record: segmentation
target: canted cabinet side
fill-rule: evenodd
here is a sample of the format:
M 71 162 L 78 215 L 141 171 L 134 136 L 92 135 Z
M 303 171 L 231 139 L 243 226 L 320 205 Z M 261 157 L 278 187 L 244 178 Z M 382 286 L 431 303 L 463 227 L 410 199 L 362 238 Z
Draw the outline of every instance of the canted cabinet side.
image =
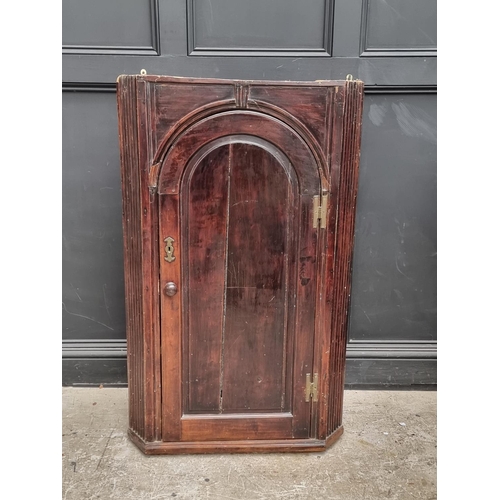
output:
M 122 202 L 122 217 L 124 245 L 125 289 L 126 312 L 128 385 L 129 403 L 129 428 L 143 436 L 145 429 L 144 414 L 144 387 L 143 383 L 144 363 L 144 348 L 142 302 L 142 261 L 140 200 L 137 195 L 140 185 L 140 173 L 137 168 L 138 160 L 136 82 L 135 78 L 122 76 L 117 83 L 118 91 L 119 135 L 121 158 Z
M 319 373 L 318 386 L 318 404 L 312 406 L 312 422 L 318 438 L 324 440 L 327 446 L 334 442 L 343 431 L 342 420 L 347 335 L 351 269 L 354 238 L 354 226 L 359 162 L 363 92 L 363 81 L 344 81 L 339 87 L 333 87 L 329 89 L 326 135 L 329 178 L 328 207 L 326 230 L 319 234 L 323 256 L 319 279 L 318 306 L 315 349 L 315 372 Z
M 150 192 L 148 183 L 149 167 L 149 157 L 144 146 L 148 132 L 144 126 L 144 99 L 140 100 L 142 91 L 136 76 L 120 76 L 117 82 L 117 96 L 121 166 L 122 194 L 122 221 L 124 237 L 124 256 L 127 346 L 128 389 L 129 393 L 129 430 L 147 441 L 154 441 L 158 439 L 161 422 L 160 399 L 160 366 L 158 323 L 158 272 L 156 242 L 156 237 L 152 229 L 155 225 L 155 211 L 151 209 L 155 201 L 155 194 Z
M 363 95 L 363 83 L 359 81 L 346 81 L 342 130 L 342 141 L 340 151 L 340 167 L 338 173 L 337 222 L 335 240 L 333 275 L 334 286 L 331 312 L 332 338 L 330 349 L 330 364 L 329 371 L 330 379 L 327 428 L 327 436 L 333 434 L 342 424 L 343 403 L 349 306 L 351 287 L 352 261 L 354 242 L 354 229 L 358 183 Z

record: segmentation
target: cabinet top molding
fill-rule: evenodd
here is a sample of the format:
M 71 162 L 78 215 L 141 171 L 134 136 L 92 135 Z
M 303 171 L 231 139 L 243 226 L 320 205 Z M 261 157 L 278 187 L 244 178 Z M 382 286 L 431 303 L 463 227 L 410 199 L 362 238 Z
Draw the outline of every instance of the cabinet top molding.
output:
M 357 79 L 352 79 L 351 75 L 347 75 L 346 80 L 322 80 L 322 79 L 307 81 L 298 81 L 284 80 L 280 81 L 272 80 L 250 80 L 228 79 L 204 78 L 191 77 L 171 76 L 155 75 L 143 74 L 142 72 L 136 76 L 145 81 L 157 83 L 204 84 L 210 85 L 219 84 L 236 85 L 234 84 L 260 86 L 291 86 L 295 87 L 299 86 L 310 87 L 333 87 L 344 86 L 346 82 L 353 81 L 363 83 Z M 124 77 L 133 75 L 121 75 L 117 78 L 117 82 Z M 349 80 L 347 77 L 351 77 Z

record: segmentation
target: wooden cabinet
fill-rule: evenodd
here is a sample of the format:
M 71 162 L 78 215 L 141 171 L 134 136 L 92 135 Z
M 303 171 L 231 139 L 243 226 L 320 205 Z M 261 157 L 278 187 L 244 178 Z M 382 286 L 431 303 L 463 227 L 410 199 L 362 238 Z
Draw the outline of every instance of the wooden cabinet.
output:
M 340 436 L 350 278 L 358 166 L 363 85 L 361 81 L 284 82 L 209 80 L 139 75 L 118 78 L 118 102 L 122 171 L 130 420 L 129 436 L 147 454 L 271 451 L 323 451 Z

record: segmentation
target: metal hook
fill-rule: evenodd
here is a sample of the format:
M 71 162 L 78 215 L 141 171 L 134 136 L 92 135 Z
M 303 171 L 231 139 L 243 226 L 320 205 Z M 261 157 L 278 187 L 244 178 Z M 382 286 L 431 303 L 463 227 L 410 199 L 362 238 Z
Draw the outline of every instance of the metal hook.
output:
M 348 74 L 346 77 L 346 80 L 349 81 L 353 81 L 353 77 L 352 74 Z
M 140 74 L 143 75 L 147 75 L 147 71 L 145 69 L 141 69 Z

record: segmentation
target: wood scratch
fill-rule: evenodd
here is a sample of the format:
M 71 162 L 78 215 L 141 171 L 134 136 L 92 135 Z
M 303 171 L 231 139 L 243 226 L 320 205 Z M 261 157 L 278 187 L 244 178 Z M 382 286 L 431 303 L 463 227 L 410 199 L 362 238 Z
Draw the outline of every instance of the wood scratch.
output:
M 259 201 L 257 200 L 243 200 L 239 202 L 237 202 L 232 205 L 233 207 L 242 203 L 256 203 Z
M 238 276 L 236 268 L 234 261 L 231 262 L 232 266 L 234 275 L 233 278 L 234 276 L 234 281 L 237 282 L 238 280 Z M 227 288 L 229 288 L 228 286 Z

